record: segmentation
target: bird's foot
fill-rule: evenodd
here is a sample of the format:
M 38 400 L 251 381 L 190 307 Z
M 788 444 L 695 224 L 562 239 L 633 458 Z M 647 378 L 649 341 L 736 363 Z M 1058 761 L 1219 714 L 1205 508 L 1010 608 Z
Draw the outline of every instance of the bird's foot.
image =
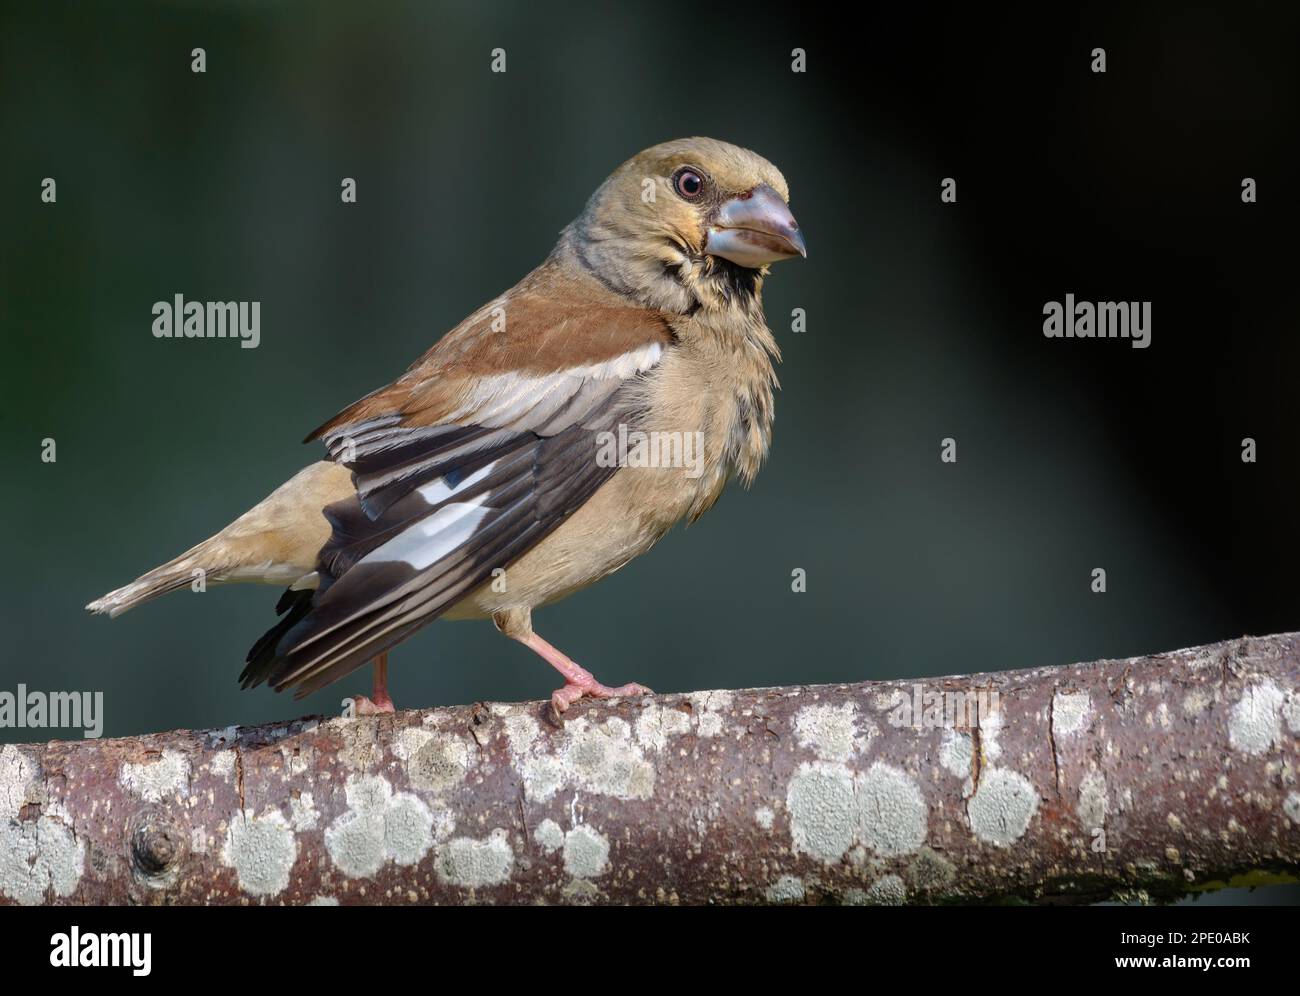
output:
M 385 694 L 381 696 L 377 695 L 373 699 L 362 695 L 354 696 L 354 707 L 356 715 L 379 715 L 395 712 L 395 706 L 392 698 Z
M 372 697 L 356 696 L 354 700 L 355 714 L 360 715 L 379 715 L 395 712 L 395 705 L 387 690 L 387 651 L 377 657 L 373 663 Z
M 604 699 L 652 694 L 652 690 L 638 683 L 630 683 L 614 688 L 603 685 L 590 674 L 584 670 L 581 675 L 566 675 L 566 685 L 552 693 L 552 703 L 557 713 L 563 713 L 576 701 L 585 696 Z
M 541 656 L 565 678 L 566 685 L 552 693 L 552 705 L 557 715 L 563 714 L 573 703 L 585 696 L 603 699 L 651 694 L 653 690 L 636 683 L 630 683 L 614 688 L 603 685 L 589 672 L 531 630 L 522 635 L 511 634 L 505 630 L 510 635 Z

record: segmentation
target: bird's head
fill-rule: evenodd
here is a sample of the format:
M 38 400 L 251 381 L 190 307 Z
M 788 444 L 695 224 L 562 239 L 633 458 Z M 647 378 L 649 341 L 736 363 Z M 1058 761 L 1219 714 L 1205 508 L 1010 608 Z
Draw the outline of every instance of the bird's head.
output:
M 739 296 L 755 297 L 770 263 L 807 255 L 803 236 L 788 206 L 788 188 L 784 177 L 771 163 L 749 150 L 709 138 L 690 138 L 664 143 L 643 151 L 619 167 L 593 195 L 582 215 L 566 230 L 565 241 L 604 282 L 650 306 L 678 312 L 733 303 Z

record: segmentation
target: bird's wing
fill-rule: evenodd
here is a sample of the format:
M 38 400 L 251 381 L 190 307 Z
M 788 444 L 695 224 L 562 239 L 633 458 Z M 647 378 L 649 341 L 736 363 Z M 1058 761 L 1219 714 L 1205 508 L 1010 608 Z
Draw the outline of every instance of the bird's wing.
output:
M 314 591 L 289 592 L 281 602 L 282 620 L 252 650 L 242 678 L 246 686 L 268 680 L 277 690 L 296 685 L 298 698 L 351 672 L 428 623 L 535 545 L 578 509 L 616 469 L 597 462 L 596 433 L 614 429 L 631 402 L 623 389 L 654 366 L 673 337 L 663 316 L 639 308 L 559 302 L 555 295 L 523 289 L 471 316 L 391 385 L 358 401 L 314 433 L 325 441 L 331 458 L 353 470 L 356 497 L 325 509 L 333 533 L 319 555 L 320 586 Z

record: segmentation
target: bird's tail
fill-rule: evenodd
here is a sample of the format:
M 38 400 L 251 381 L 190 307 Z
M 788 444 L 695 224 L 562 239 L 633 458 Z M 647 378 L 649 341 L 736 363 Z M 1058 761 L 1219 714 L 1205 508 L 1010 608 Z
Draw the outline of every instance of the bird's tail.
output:
M 199 544 L 172 560 L 149 571 L 129 584 L 110 592 L 86 605 L 86 609 L 95 614 L 106 614 L 112 619 L 134 607 L 169 592 L 193 585 L 200 591 L 212 579 L 215 584 L 232 565 L 220 549 L 221 533 Z
M 93 613 L 115 617 L 129 609 L 171 591 L 190 586 L 202 591 L 210 584 L 242 581 L 287 585 L 295 589 L 314 586 L 317 554 L 330 535 L 330 527 L 322 512 L 325 506 L 353 495 L 350 472 L 339 464 L 319 462 L 304 469 L 249 511 L 215 535 L 168 562 L 149 571 L 136 580 L 89 603 L 86 608 Z

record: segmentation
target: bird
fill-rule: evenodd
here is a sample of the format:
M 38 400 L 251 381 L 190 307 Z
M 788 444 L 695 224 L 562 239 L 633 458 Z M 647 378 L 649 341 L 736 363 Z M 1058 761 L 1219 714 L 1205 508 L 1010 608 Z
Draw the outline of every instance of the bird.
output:
M 451 329 L 395 380 L 355 401 L 306 437 L 325 445 L 326 457 L 302 470 L 219 533 L 85 608 L 111 617 L 202 577 L 205 584 L 255 582 L 286 586 L 276 608 L 278 620 L 249 650 L 240 684 L 293 690 L 298 699 L 372 662 L 372 695 L 355 697 L 358 714 L 394 711 L 387 685 L 387 652 L 434 619 L 490 619 L 501 633 L 536 652 L 565 679 L 550 701 L 560 714 L 580 699 L 644 695 L 650 689 L 634 682 L 611 688 L 534 631 L 532 613 L 608 576 L 650 548 L 676 524 L 694 521 L 715 504 L 730 479 L 750 486 L 770 450 L 780 349 L 763 313 L 761 292 L 772 263 L 808 256 L 804 236 L 791 212 L 786 179 L 772 163 L 747 148 L 698 136 L 657 144 L 628 159 L 600 184 L 539 266 Z M 662 444 L 638 452 L 628 452 L 627 440 Z

